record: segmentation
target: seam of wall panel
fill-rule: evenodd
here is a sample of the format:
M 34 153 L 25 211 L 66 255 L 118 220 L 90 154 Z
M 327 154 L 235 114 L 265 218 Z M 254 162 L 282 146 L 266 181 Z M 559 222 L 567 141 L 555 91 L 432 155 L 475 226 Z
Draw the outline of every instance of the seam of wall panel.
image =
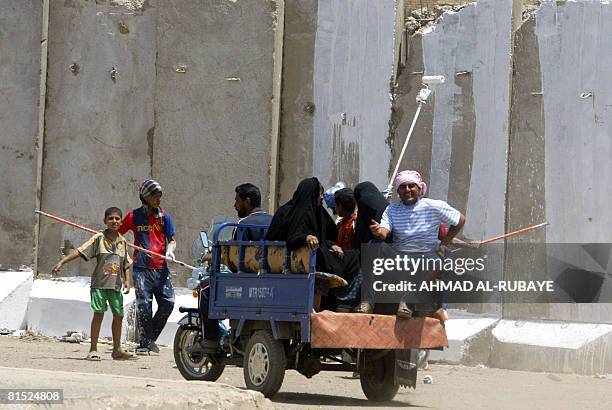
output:
M 42 18 L 41 41 L 40 76 L 38 114 L 38 131 L 35 144 L 37 152 L 35 209 L 40 209 L 42 196 L 42 177 L 44 157 L 45 120 L 46 98 L 46 89 L 48 54 L 48 34 L 49 12 L 49 0 L 43 0 L 42 4 L 43 10 Z M 35 277 L 38 273 L 38 260 L 40 225 L 40 215 L 36 213 L 35 217 L 33 241 L 33 269 Z
M 509 218 L 508 195 L 510 188 L 510 160 L 511 138 L 512 125 L 511 121 L 513 112 L 513 97 L 514 91 L 513 87 L 514 77 L 514 56 L 515 34 L 520 26 L 517 21 L 520 23 L 522 19 L 522 11 L 519 0 L 513 0 L 511 18 L 510 53 L 510 64 L 508 84 L 507 137 L 507 142 L 505 159 L 506 165 L 506 176 L 504 198 L 504 204 L 505 208 L 504 213 L 504 232 L 509 232 Z M 506 280 L 507 256 L 507 251 L 508 241 L 504 238 L 503 247 L 504 256 L 502 262 L 502 278 Z M 501 303 L 501 318 L 504 314 L 504 303 Z
M 271 103 L 271 107 L 270 154 L 270 162 L 269 197 L 268 206 L 269 212 L 274 212 L 276 208 L 278 191 L 279 146 L 280 118 L 282 83 L 283 59 L 284 37 L 284 20 L 285 8 L 284 0 L 276 0 L 276 24 L 274 36 L 273 59 L 273 78 L 272 82 L 273 88 L 273 94 Z

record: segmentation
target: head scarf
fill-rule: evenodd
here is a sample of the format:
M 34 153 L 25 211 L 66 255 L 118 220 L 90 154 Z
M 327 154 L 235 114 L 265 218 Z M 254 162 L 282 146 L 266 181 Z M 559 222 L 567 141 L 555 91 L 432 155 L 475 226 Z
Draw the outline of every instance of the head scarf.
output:
M 324 194 L 324 201 L 328 208 L 335 212 L 336 204 L 335 206 L 334 194 L 339 190 L 347 187 L 346 183 L 342 182 L 344 181 L 339 181 L 332 187 L 326 190 Z
M 402 184 L 413 183 L 420 187 L 419 198 L 425 196 L 427 191 L 427 186 L 419 172 L 411 170 L 406 170 L 397 174 L 394 181 L 394 186 L 396 191 Z
M 147 199 L 158 192 L 161 193 L 162 191 L 161 185 L 156 181 L 152 179 L 146 179 L 141 185 L 139 189 L 139 193 L 142 199 Z
M 161 185 L 153 179 L 149 179 L 142 182 L 139 191 L 140 199 L 145 209 L 150 208 L 146 200 L 155 194 L 159 192 L 160 193 L 162 192 Z M 164 213 L 163 209 L 159 208 L 150 209 L 163 227 L 164 224 Z
M 358 209 L 357 220 L 355 226 L 355 240 L 353 244 L 353 249 L 360 249 L 362 244 L 375 239 L 372 235 L 369 226 L 372 219 L 380 223 L 383 214 L 389 203 L 378 189 L 372 182 L 367 181 L 358 184 L 355 188 L 354 194 Z

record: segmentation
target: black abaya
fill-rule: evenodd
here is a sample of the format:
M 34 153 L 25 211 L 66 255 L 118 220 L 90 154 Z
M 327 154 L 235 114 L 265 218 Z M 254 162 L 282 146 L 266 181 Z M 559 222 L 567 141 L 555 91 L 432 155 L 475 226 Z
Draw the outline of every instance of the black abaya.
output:
M 340 258 L 329 249 L 335 244 L 337 237 L 337 229 L 331 217 L 323 207 L 319 199 L 322 187 L 317 178 L 313 177 L 302 180 L 295 191 L 291 200 L 279 208 L 272 220 L 265 239 L 285 241 L 289 250 L 294 250 L 306 245 L 306 236 L 311 235 L 317 237 L 320 246 L 317 252 L 317 271 L 332 273 L 342 277 L 350 283 L 359 270 L 359 257 L 357 252 L 345 251 L 344 257 Z
M 368 243 L 375 239 L 371 233 L 369 226 L 372 219 L 379 223 L 385 210 L 389 204 L 377 187 L 373 183 L 366 181 L 357 185 L 354 190 L 354 194 L 358 209 L 357 218 L 355 225 L 355 235 L 353 245 L 353 249 L 361 249 L 362 244 Z

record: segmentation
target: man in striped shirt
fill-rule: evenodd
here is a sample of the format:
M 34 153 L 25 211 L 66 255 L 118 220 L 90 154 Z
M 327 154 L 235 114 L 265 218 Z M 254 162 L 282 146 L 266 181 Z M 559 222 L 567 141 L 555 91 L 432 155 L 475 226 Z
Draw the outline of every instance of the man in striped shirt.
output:
M 394 184 L 401 202 L 390 204 L 383 214 L 380 224 L 373 220 L 370 224 L 370 230 L 376 238 L 383 240 L 392 232 L 393 240 L 395 251 L 402 252 L 428 254 L 434 253 L 450 243 L 459 232 L 465 223 L 465 217 L 458 211 L 443 201 L 426 198 L 427 186 L 418 171 L 402 171 L 396 176 Z M 410 317 L 413 313 L 407 306 L 405 302 L 400 302 L 397 316 Z M 438 238 L 438 234 L 441 222 L 450 226 L 448 233 L 441 242 Z M 360 311 L 367 310 L 369 306 L 360 306 Z

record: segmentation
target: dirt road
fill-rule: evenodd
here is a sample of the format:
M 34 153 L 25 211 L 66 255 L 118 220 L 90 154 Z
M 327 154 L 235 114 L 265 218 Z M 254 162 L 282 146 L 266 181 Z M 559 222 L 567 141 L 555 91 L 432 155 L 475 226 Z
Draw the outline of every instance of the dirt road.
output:
M 463 409 L 505 408 L 512 409 L 608 409 L 612 400 L 612 375 L 605 378 L 558 374 L 520 372 L 497 369 L 435 365 L 428 371 L 419 371 L 419 383 L 416 390 L 400 389 L 395 401 L 376 408 L 412 407 L 420 408 Z M 0 366 L 115 375 L 177 380 L 183 380 L 175 366 L 171 349 L 162 349 L 160 356 L 143 357 L 134 362 L 115 362 L 106 351 L 108 346 L 101 345 L 102 362 L 91 362 L 83 360 L 88 350 L 88 345 L 63 343 L 45 340 L 19 339 L 8 336 L 0 336 Z M 338 372 L 323 372 L 309 380 L 294 371 L 288 371 L 282 388 L 272 401 L 274 405 L 283 408 L 307 408 L 372 407 L 361 391 L 359 380 L 350 379 L 350 373 Z M 240 388 L 245 388 L 241 368 L 227 367 L 219 382 Z M 58 385 L 58 388 L 87 390 L 92 388 L 85 379 L 82 384 Z M 152 394 L 163 393 L 166 386 L 158 382 L 149 387 Z M 432 375 L 434 383 L 427 385 L 422 383 L 423 375 Z M 49 377 L 46 371 L 42 376 L 33 371 L 31 381 Z M 4 373 L 0 380 L 11 378 Z

